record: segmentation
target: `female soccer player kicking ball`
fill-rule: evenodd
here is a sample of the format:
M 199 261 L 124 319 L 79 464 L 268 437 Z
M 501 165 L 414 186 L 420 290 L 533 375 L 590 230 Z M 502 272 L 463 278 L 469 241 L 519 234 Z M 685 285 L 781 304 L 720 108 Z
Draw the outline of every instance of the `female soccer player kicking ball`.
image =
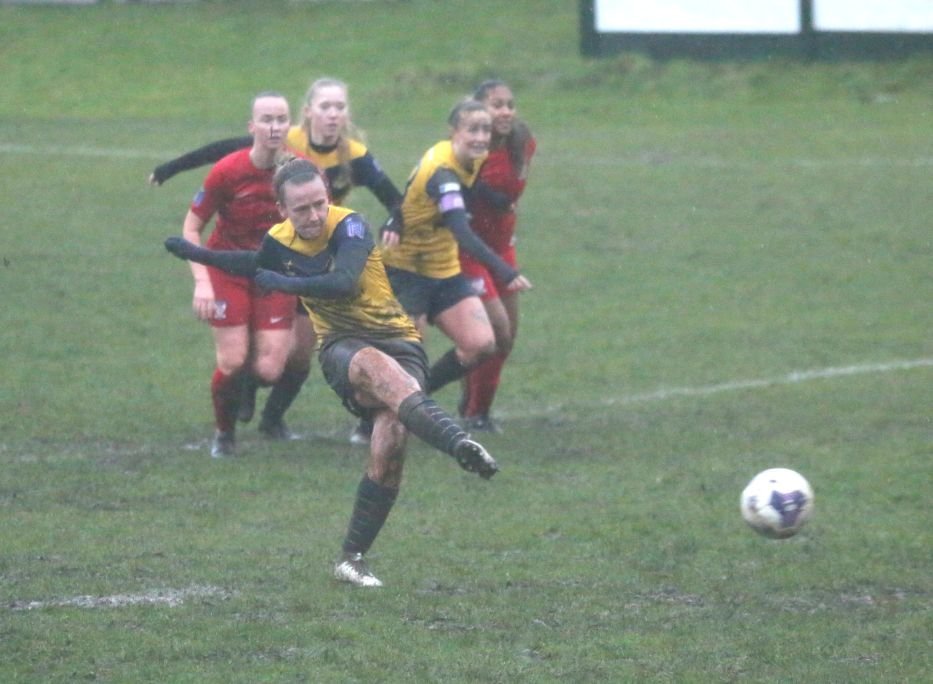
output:
M 400 489 L 408 431 L 454 458 L 463 469 L 489 480 L 498 470 L 497 462 L 424 392 L 427 361 L 417 330 L 392 293 L 379 252 L 363 218 L 354 211 L 329 204 L 326 187 L 315 165 L 300 158 L 284 164 L 274 175 L 274 189 L 285 221 L 271 228 L 258 251 L 211 251 L 178 238 L 168 238 L 165 246 L 176 256 L 234 273 L 254 275 L 256 283 L 264 289 L 299 295 L 309 311 L 321 345 L 319 360 L 326 380 L 353 414 L 372 419 L 374 426 L 366 472 L 359 485 L 354 508 L 342 548 L 343 554 L 334 569 L 336 578 L 364 588 L 383 585 L 369 570 L 364 557 L 386 520 Z

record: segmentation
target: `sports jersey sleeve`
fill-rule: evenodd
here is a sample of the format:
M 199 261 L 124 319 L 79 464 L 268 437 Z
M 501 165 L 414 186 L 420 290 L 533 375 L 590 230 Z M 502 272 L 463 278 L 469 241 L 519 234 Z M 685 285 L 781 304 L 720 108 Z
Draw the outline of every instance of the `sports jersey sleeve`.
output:
M 518 271 L 505 262 L 502 258 L 489 248 L 483 240 L 477 236 L 470 226 L 460 181 L 456 174 L 447 169 L 439 169 L 428 182 L 427 191 L 439 208 L 444 225 L 449 228 L 461 248 L 488 267 L 496 278 L 504 282 L 509 282 L 519 275 Z
M 192 199 L 189 209 L 203 221 L 207 223 L 224 202 L 227 195 L 226 190 L 226 177 L 223 171 L 215 165 L 207 175 L 201 187 Z
M 370 189 L 379 201 L 390 213 L 402 202 L 402 195 L 386 174 L 373 156 L 367 150 L 365 154 L 352 160 L 351 165 L 352 181 L 354 186 L 364 186 Z
M 372 237 L 365 222 L 358 214 L 350 214 L 339 223 L 329 241 L 329 248 L 334 254 L 333 268 L 325 274 L 303 277 L 287 276 L 271 270 L 261 269 L 257 272 L 256 281 L 262 288 L 308 297 L 324 299 L 338 299 L 350 296 L 356 292 L 360 278 L 369 255 L 375 245 Z
M 506 211 L 512 206 L 513 200 L 508 194 L 496 190 L 480 179 L 477 178 L 467 197 L 467 204 L 469 205 L 471 197 L 483 200 L 499 211 Z
M 184 154 L 156 167 L 152 174 L 155 181 L 160 185 L 178 173 L 216 162 L 232 152 L 252 146 L 252 137 L 246 135 L 245 137 L 231 138 L 214 142 Z
M 260 256 L 258 252 L 247 250 L 214 250 L 202 247 L 177 236 L 166 238 L 164 245 L 168 251 L 179 258 L 217 268 L 235 276 L 245 276 L 250 277 L 254 275 L 260 262 Z

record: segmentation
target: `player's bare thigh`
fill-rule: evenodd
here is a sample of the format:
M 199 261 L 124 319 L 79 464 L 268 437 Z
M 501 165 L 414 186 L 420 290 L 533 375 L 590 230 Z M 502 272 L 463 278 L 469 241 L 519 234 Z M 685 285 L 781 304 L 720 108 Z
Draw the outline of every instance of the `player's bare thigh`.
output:
M 485 308 L 479 297 L 471 296 L 463 299 L 434 317 L 434 323 L 442 332 L 452 340 L 460 352 L 461 361 L 468 364 L 485 355 L 492 353 L 495 348 L 495 338 L 492 326 Z

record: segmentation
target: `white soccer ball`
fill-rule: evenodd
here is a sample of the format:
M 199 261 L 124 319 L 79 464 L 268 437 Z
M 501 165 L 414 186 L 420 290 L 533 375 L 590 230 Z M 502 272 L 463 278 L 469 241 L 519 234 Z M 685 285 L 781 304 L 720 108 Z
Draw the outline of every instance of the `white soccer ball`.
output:
M 792 536 L 798 532 L 813 512 L 814 494 L 809 482 L 796 471 L 784 468 L 773 468 L 762 471 L 753 478 L 741 493 L 740 508 L 743 519 L 756 531 L 769 538 L 784 539 Z

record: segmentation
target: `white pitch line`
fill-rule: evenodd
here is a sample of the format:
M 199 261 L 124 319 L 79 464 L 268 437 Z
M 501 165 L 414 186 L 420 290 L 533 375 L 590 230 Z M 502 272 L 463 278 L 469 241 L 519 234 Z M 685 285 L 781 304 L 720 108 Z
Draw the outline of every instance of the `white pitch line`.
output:
M 121 594 L 106 596 L 96 596 L 84 595 L 58 599 L 25 601 L 12 601 L 9 605 L 10 609 L 16 611 L 25 611 L 64 607 L 91 608 L 115 608 L 144 605 L 162 605 L 170 607 L 177 607 L 189 599 L 206 598 L 229 599 L 233 593 L 218 587 L 206 586 L 194 586 L 183 589 L 158 589 L 139 594 Z
M 790 372 L 786 374 L 769 378 L 739 380 L 703 386 L 665 388 L 646 393 L 606 398 L 587 405 L 594 406 L 608 406 L 658 402 L 676 398 L 705 397 L 721 393 L 794 384 L 813 381 L 858 375 L 904 371 L 920 368 L 933 367 L 933 358 L 921 358 L 919 359 L 824 368 Z M 558 404 L 539 408 L 533 412 L 508 412 L 507 417 L 534 417 L 541 414 L 549 414 L 573 408 L 581 405 Z
M 6 154 L 47 156 L 51 158 L 67 156 L 92 157 L 110 159 L 136 159 L 161 160 L 171 157 L 170 153 L 120 148 L 104 148 L 80 146 L 74 147 L 56 147 L 6 143 L 0 143 L 0 154 Z
M 838 159 L 783 158 L 777 157 L 761 160 L 728 159 L 716 157 L 679 156 L 675 154 L 647 153 L 640 156 L 625 156 L 602 158 L 586 157 L 583 163 L 577 157 L 551 156 L 553 161 L 563 166 L 579 163 L 602 166 L 663 167 L 735 168 L 792 167 L 811 168 L 854 167 L 877 168 L 892 168 L 896 167 L 923 168 L 933 166 L 933 157 L 898 158 L 869 157 Z M 0 154 L 19 155 L 34 155 L 54 157 L 69 156 L 121 159 L 141 159 L 155 161 L 164 160 L 173 156 L 171 152 L 122 148 L 113 148 L 86 146 L 58 147 L 0 142 Z
M 578 165 L 620 167 L 688 167 L 733 169 L 747 169 L 785 167 L 810 169 L 837 168 L 924 168 L 933 166 L 933 157 L 905 158 L 886 158 L 874 157 L 831 159 L 789 158 L 774 157 L 760 160 L 730 159 L 715 157 L 705 157 L 653 155 L 648 154 L 643 156 L 615 157 L 604 158 L 594 157 L 586 157 L 584 162 L 580 158 L 552 156 L 550 160 L 564 166 Z

